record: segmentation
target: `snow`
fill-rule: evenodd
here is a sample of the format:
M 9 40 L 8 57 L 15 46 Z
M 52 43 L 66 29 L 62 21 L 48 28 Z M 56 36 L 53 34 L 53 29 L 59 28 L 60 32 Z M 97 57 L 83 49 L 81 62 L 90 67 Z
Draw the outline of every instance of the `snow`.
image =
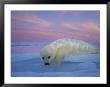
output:
M 20 76 L 25 77 L 89 77 L 87 76 L 92 77 L 96 77 L 100 76 L 100 54 L 94 54 L 82 55 L 78 55 L 72 56 L 72 55 L 65 57 L 61 64 L 62 65 L 56 66 L 47 66 L 43 64 L 43 61 L 42 61 L 40 56 L 39 53 L 26 53 L 20 54 L 22 53 L 15 53 L 17 54 L 12 54 L 11 71 L 12 71 L 11 76 L 14 77 L 22 77 Z
M 100 54 L 93 54 L 77 55 L 71 55 L 67 56 L 64 58 L 59 66 L 48 66 L 44 65 L 43 61 L 42 61 L 40 56 L 39 51 L 45 45 L 49 43 L 40 43 L 20 42 L 15 42 L 17 43 L 12 43 L 12 47 L 11 60 L 11 76 L 14 77 L 99 77 L 100 75 Z

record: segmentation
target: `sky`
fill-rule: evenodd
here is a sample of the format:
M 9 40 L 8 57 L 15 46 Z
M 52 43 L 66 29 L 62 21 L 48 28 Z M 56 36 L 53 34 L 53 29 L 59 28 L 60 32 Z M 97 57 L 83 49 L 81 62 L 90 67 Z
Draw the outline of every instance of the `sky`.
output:
M 78 39 L 89 42 L 90 43 L 94 44 L 98 46 L 100 45 L 100 11 L 96 10 L 88 11 L 78 11 L 74 10 L 76 11 L 12 11 L 11 14 L 11 38 L 12 42 L 39 42 L 37 43 L 50 42 L 58 39 L 65 38 L 69 38 Z

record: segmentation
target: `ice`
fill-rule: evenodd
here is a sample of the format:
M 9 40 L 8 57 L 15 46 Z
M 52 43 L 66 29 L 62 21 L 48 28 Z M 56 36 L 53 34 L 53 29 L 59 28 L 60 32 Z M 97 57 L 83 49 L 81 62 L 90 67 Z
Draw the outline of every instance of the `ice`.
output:
M 38 53 L 30 53 L 20 54 L 18 53 L 14 55 L 12 53 L 12 59 L 11 57 L 12 60 L 11 61 L 13 62 L 26 60 L 34 58 L 40 58 L 40 54 Z
M 100 54 L 93 54 L 77 55 L 71 55 L 64 57 L 64 58 L 59 66 L 48 66 L 44 65 L 44 64 L 40 56 L 39 51 L 39 49 L 43 47 L 44 45 L 48 44 L 47 42 L 43 43 L 35 43 L 19 42 L 15 42 L 17 43 L 12 43 L 12 51 L 13 49 L 11 56 L 11 76 L 14 77 L 99 77 L 100 75 Z M 36 50 L 37 48 L 38 50 Z
M 99 74 L 99 70 L 95 69 L 93 70 L 82 70 L 71 72 L 61 72 L 47 73 L 47 72 L 42 75 L 44 76 L 48 76 L 61 77 L 65 77 L 63 76 L 68 77 L 72 76 L 76 77 L 89 76 L 97 76 L 95 77 L 99 76 L 98 72 Z
M 92 77 L 96 77 L 100 76 L 100 66 L 99 68 L 100 60 L 100 54 L 93 54 L 83 55 L 71 56 L 73 55 L 64 58 L 64 61 L 62 61 L 61 65 L 57 66 L 45 66 L 42 61 L 40 56 L 39 53 L 24 53 L 22 54 L 18 53 L 16 54 L 12 54 L 12 62 L 11 67 L 12 65 L 12 69 L 11 72 L 12 70 L 11 76 L 15 77 L 19 76 L 26 77 L 89 77 L 87 76 Z

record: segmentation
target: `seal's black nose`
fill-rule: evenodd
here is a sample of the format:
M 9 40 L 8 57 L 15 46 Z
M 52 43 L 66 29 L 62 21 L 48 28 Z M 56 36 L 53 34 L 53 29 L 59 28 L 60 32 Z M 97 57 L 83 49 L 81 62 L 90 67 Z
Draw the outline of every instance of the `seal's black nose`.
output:
M 45 65 L 51 65 L 49 63 L 45 63 Z

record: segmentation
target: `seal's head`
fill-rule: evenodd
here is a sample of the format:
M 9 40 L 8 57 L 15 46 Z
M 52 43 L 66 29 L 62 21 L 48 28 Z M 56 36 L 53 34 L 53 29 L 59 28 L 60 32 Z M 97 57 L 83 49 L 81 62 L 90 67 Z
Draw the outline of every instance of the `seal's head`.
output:
M 54 59 L 54 55 L 53 48 L 49 47 L 43 47 L 45 48 L 41 49 L 40 54 L 43 61 L 45 65 L 50 65 L 53 59 Z

